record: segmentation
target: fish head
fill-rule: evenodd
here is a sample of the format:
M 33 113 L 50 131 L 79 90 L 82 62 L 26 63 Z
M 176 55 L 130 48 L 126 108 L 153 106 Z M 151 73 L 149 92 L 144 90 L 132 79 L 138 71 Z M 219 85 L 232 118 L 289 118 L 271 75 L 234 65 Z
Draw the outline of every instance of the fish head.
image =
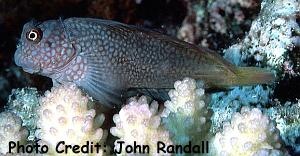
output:
M 55 74 L 65 68 L 69 63 L 72 60 L 76 57 L 76 50 L 73 44 L 68 38 L 68 34 L 61 20 L 50 20 L 38 24 L 32 21 L 25 24 L 23 28 L 21 36 L 15 53 L 14 58 L 16 65 L 22 67 L 24 71 L 31 73 L 38 73 L 38 74 L 50 77 L 50 75 Z

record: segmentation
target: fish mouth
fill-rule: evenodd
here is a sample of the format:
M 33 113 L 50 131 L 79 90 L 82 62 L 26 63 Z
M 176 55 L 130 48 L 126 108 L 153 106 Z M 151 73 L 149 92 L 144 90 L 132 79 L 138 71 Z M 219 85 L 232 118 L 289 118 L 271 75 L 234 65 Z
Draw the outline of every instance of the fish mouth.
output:
M 36 65 L 33 61 L 33 59 L 25 58 L 27 59 L 21 59 L 23 58 L 20 52 L 18 51 L 17 50 L 14 56 L 14 60 L 16 65 L 20 67 L 26 72 L 31 73 L 31 74 L 40 72 L 40 68 L 41 67 L 37 66 Z
M 14 55 L 14 61 L 17 66 L 21 66 L 21 53 L 19 49 L 17 49 Z
M 37 69 L 31 68 L 26 68 L 22 67 L 22 69 L 26 72 L 32 74 L 41 72 L 40 71 L 40 69 L 36 68 Z

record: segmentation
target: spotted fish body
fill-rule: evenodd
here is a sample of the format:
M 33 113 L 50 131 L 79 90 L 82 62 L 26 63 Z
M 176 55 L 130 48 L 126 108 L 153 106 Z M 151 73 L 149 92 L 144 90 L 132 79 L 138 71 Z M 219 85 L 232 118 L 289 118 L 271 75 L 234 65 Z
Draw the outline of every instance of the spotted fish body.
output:
M 78 85 L 90 95 L 104 104 L 118 104 L 122 93 L 130 88 L 154 89 L 167 88 L 172 88 L 175 81 L 185 77 L 189 77 L 199 80 L 203 80 L 208 87 L 215 87 L 220 88 L 235 85 L 255 84 L 272 82 L 274 78 L 272 74 L 261 69 L 253 68 L 237 68 L 224 60 L 214 52 L 170 37 L 156 32 L 135 27 L 112 21 L 86 18 L 70 18 L 63 20 L 51 20 L 38 24 L 30 22 L 24 26 L 19 45 L 15 54 L 15 61 L 17 65 L 22 67 L 26 71 L 32 73 L 37 73 L 51 78 L 55 82 L 61 83 L 72 82 Z

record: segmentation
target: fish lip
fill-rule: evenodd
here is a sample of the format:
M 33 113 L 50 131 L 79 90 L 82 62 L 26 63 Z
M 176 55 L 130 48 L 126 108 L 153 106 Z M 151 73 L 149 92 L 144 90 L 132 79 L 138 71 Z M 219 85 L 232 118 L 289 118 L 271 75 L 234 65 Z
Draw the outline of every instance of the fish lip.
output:
M 23 56 L 22 55 L 22 49 L 23 47 L 21 43 L 20 45 L 18 45 L 14 55 L 14 61 L 16 65 L 20 67 L 26 72 L 31 74 L 35 73 L 39 73 L 41 71 L 40 66 L 41 65 L 35 66 L 34 67 L 32 63 L 31 66 L 23 62 L 22 57 L 25 57 Z
M 16 65 L 21 67 L 21 55 L 20 57 L 21 53 L 21 51 L 18 47 L 17 50 L 15 52 L 14 57 L 14 61 Z
M 31 68 L 26 68 L 22 67 L 22 69 L 26 72 L 32 74 L 41 72 L 40 71 L 40 69 L 36 68 L 37 69 Z
M 19 59 L 15 59 L 15 64 L 20 67 L 26 72 L 33 74 L 33 73 L 37 73 L 41 71 L 40 67 L 36 66 L 31 66 L 27 64 L 25 64 L 18 58 Z

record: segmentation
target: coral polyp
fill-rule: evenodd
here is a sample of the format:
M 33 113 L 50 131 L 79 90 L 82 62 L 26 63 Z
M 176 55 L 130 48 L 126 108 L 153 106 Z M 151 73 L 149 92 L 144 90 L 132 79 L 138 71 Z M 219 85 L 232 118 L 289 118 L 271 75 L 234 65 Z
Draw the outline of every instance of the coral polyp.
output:
M 283 155 L 282 151 L 279 151 L 282 149 L 283 145 L 280 139 L 279 131 L 269 118 L 265 115 L 257 108 L 251 109 L 247 107 L 243 107 L 240 113 L 235 113 L 232 118 L 230 123 L 223 123 L 223 131 L 217 133 L 214 139 L 214 147 L 216 150 L 216 155 L 236 156 L 245 155 L 258 155 L 271 153 L 278 156 Z
M 134 144 L 143 145 L 148 145 L 149 149 L 144 153 L 136 152 L 140 154 L 159 155 L 157 152 L 157 142 L 162 142 L 167 145 L 171 145 L 173 144 L 170 138 L 169 133 L 162 125 L 160 116 L 158 113 L 158 102 L 154 101 L 149 105 L 145 96 L 139 97 L 141 98 L 134 97 L 129 100 L 128 104 L 123 107 L 118 114 L 114 115 L 113 119 L 117 127 L 112 127 L 110 131 L 113 135 L 119 138 L 115 142 L 115 150 L 119 151 L 120 147 L 120 142 L 123 141 L 125 146 L 131 145 L 132 147 Z M 131 154 L 126 154 L 123 149 L 123 153 L 118 155 L 129 155 Z M 166 153 L 165 155 L 171 155 Z
M 29 134 L 28 130 L 24 127 L 22 126 L 22 122 L 21 118 L 12 113 L 8 112 L 4 112 L 0 113 L 0 155 L 5 155 L 9 153 L 9 144 L 8 144 L 10 141 L 15 142 L 19 142 L 20 145 L 24 145 L 28 142 L 26 140 Z M 17 150 L 12 148 L 11 153 L 17 154 L 16 152 Z
M 45 96 L 40 99 L 41 106 L 38 109 L 37 113 L 39 117 L 37 124 L 38 129 L 36 132 L 36 137 L 41 140 L 38 142 L 42 145 L 46 145 L 49 146 L 50 152 L 56 153 L 56 148 L 62 150 L 64 149 L 64 146 L 56 147 L 60 141 L 65 141 L 65 144 L 74 145 L 84 145 L 87 141 L 95 143 L 99 143 L 103 137 L 103 130 L 98 127 L 94 127 L 94 120 L 96 116 L 96 113 L 94 109 L 89 109 L 88 106 L 89 97 L 83 94 L 81 90 L 74 85 L 70 84 L 57 87 L 53 87 L 51 91 L 46 91 Z M 96 153 L 96 155 L 102 155 L 102 151 Z M 68 155 L 72 155 L 75 153 L 69 152 Z

